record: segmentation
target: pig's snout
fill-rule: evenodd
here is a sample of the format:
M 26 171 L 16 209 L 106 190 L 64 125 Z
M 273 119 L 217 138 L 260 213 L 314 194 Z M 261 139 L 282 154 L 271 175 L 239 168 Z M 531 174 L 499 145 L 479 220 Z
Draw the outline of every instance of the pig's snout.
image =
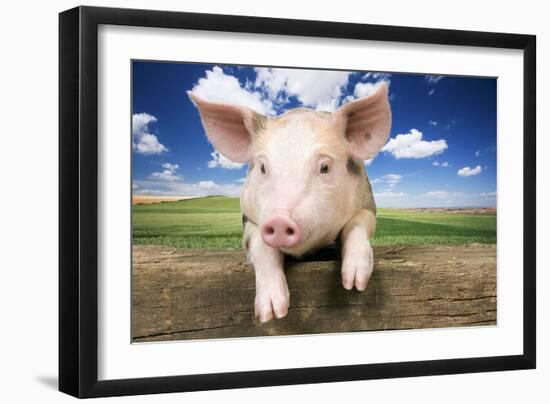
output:
M 274 248 L 289 248 L 295 245 L 300 241 L 301 233 L 299 226 L 287 215 L 277 213 L 269 218 L 261 227 L 261 235 L 264 242 Z

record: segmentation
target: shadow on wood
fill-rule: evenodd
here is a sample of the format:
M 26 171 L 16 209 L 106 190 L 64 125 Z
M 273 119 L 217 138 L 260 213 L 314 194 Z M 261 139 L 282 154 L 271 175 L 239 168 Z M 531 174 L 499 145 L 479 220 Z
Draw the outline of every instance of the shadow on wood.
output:
M 147 246 L 133 246 L 132 333 L 134 342 L 297 334 L 490 325 L 496 325 L 496 246 L 475 244 L 467 246 L 430 246 L 375 249 L 375 268 L 366 292 L 347 291 L 341 286 L 340 261 L 323 261 L 287 262 L 285 266 L 291 299 L 289 313 L 286 318 L 262 324 L 254 319 L 254 274 L 242 251 L 194 250 Z

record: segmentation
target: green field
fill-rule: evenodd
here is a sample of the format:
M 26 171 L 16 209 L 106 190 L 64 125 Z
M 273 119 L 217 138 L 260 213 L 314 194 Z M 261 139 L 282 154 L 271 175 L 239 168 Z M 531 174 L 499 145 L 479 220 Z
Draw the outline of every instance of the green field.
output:
M 182 201 L 137 205 L 133 205 L 133 242 L 138 245 L 166 245 L 187 248 L 223 248 L 232 249 L 241 248 L 242 224 L 238 198 L 218 197 L 209 197 Z M 377 219 L 377 230 L 372 244 L 378 246 L 441 244 L 452 245 L 475 243 L 496 244 L 496 214 L 432 213 L 394 209 L 379 209 Z

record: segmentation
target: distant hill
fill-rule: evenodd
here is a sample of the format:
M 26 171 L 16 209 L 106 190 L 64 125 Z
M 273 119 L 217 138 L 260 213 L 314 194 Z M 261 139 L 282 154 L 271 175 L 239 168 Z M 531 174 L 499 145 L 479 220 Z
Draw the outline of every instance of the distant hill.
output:
M 184 200 L 200 198 L 204 197 L 188 196 L 173 196 L 151 195 L 144 195 L 134 194 L 132 197 L 132 205 L 143 204 L 150 204 L 164 202 L 168 202 Z
M 211 196 L 174 201 L 134 205 L 132 209 L 133 244 L 148 245 L 166 245 L 183 248 L 204 248 L 239 249 L 242 245 L 242 217 L 238 197 Z M 494 210 L 478 208 L 458 209 L 388 209 L 378 208 L 376 233 L 372 242 L 375 246 L 422 245 L 461 245 L 475 243 L 492 244 L 496 243 L 496 215 Z

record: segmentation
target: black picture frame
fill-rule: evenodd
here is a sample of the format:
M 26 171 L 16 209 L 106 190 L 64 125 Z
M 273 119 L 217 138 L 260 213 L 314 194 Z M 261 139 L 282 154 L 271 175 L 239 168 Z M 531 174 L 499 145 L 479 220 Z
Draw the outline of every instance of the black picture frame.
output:
M 77 7 L 59 14 L 59 299 L 59 390 L 79 398 L 283 385 L 495 371 L 535 368 L 536 364 L 536 77 L 536 36 L 528 35 L 344 23 L 159 11 L 86 7 Z M 98 28 L 100 24 L 218 31 L 413 43 L 518 49 L 523 51 L 524 68 L 523 117 L 524 142 L 523 237 L 523 353 L 519 355 L 341 366 L 173 376 L 98 381 L 98 175 Z

